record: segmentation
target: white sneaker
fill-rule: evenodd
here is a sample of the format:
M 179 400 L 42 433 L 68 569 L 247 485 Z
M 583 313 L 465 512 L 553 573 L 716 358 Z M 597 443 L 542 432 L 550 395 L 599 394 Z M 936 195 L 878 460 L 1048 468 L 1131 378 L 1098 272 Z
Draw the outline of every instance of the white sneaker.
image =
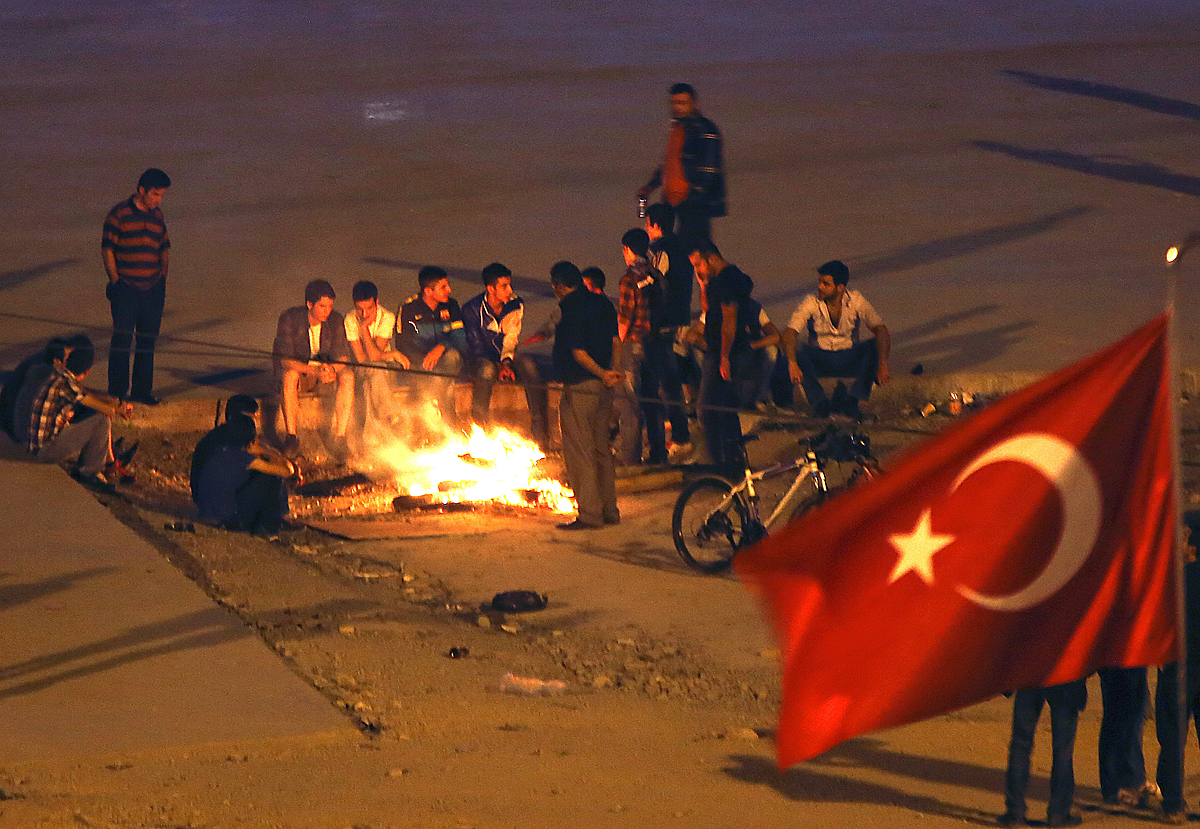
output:
M 694 450 L 694 446 L 691 442 L 685 443 L 672 443 L 668 443 L 668 455 L 669 459 L 680 459 L 691 455 Z

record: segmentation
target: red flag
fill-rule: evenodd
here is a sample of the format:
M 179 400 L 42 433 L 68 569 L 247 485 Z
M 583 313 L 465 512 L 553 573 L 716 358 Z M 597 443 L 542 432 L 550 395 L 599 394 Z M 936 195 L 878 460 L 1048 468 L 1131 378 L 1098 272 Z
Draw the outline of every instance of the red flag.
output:
M 1173 550 L 1175 510 L 1166 314 L 1117 344 L 1000 401 L 906 454 L 882 476 L 830 502 L 735 558 L 736 571 L 751 590 L 761 594 L 781 645 L 783 698 L 778 729 L 778 761 L 781 768 L 817 755 L 842 741 L 874 729 L 905 724 L 962 707 L 1011 689 L 1052 685 L 1087 676 L 1098 667 L 1154 665 L 1172 660 L 1175 646 Z

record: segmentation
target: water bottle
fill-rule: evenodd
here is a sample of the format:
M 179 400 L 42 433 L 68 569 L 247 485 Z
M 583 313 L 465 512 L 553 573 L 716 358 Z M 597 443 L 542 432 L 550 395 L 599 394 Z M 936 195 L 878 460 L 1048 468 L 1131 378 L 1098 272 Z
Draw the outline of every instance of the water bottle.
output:
M 646 216 L 647 199 L 644 197 L 639 197 L 638 202 L 638 214 L 639 218 L 645 218 Z

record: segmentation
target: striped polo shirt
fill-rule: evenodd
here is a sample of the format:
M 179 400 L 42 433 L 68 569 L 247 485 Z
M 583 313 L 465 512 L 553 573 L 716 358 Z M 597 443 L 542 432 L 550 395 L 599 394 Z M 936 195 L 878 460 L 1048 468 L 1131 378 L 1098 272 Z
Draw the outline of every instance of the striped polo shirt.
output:
M 103 227 L 102 249 L 113 249 L 118 277 L 133 286 L 143 290 L 153 287 L 161 277 L 161 254 L 171 246 L 161 207 L 147 212 L 139 209 L 132 197 L 113 207 L 107 216 Z

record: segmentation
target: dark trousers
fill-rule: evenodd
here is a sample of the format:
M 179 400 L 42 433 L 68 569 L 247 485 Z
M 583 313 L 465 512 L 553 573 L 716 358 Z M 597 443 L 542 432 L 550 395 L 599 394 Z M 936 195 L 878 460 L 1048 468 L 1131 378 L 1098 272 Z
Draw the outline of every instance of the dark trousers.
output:
M 741 425 L 736 411 L 715 411 L 705 407 L 714 406 L 736 409 L 739 403 L 736 382 L 726 381 L 720 376 L 718 355 L 710 351 L 705 353 L 702 363 L 698 410 L 698 416 L 710 457 L 715 464 L 742 463 Z M 731 376 L 737 377 L 736 361 L 731 358 Z
M 108 361 L 108 393 L 119 398 L 147 398 L 152 394 L 155 343 L 160 330 L 165 298 L 165 281 L 161 280 L 148 290 L 141 290 L 120 280 L 106 287 L 106 294 L 110 302 L 113 330 Z M 133 352 L 132 386 L 130 379 L 130 353 L 132 347 Z
M 1177 663 L 1170 663 L 1158 669 L 1155 699 L 1155 719 L 1156 733 L 1160 748 L 1156 778 L 1162 793 L 1162 809 L 1168 814 L 1180 811 L 1184 806 L 1182 791 L 1182 758 L 1180 754 L 1182 746 L 1181 729 L 1188 729 L 1188 717 L 1194 719 L 1200 736 L 1200 689 L 1193 687 L 1194 682 L 1188 682 L 1185 720 L 1181 723 L 1179 719 L 1177 697 L 1178 692 Z
M 1050 797 L 1047 811 L 1048 817 L 1061 817 L 1070 814 L 1075 785 L 1073 771 L 1073 754 L 1078 716 L 1083 705 L 1072 698 L 1075 682 L 1044 689 L 1025 689 L 1017 691 L 1014 696 L 1012 727 L 1006 776 L 1005 806 L 1008 813 L 1023 818 L 1026 814 L 1025 796 L 1030 774 L 1030 764 L 1036 726 L 1044 703 L 1048 703 L 1050 708 L 1052 741 L 1052 763 L 1050 781 Z M 1079 696 L 1087 693 L 1079 687 Z
M 237 514 L 235 519 L 227 524 L 229 529 L 240 530 L 253 533 L 275 533 L 280 529 L 283 519 L 288 513 L 287 491 L 284 481 L 279 477 L 251 469 L 248 480 L 236 491 Z
M 664 463 L 668 459 L 665 434 L 665 422 L 669 412 L 673 442 L 678 443 L 690 443 L 690 432 L 686 408 L 683 404 L 682 382 L 678 359 L 674 351 L 673 328 L 670 333 L 652 333 L 645 339 L 639 391 L 649 447 L 649 462 L 654 463 Z M 670 404 L 669 408 L 659 401 L 663 398 Z
M 531 434 L 535 442 L 545 450 L 549 445 L 548 406 L 548 393 L 535 362 L 529 355 L 514 355 L 512 367 L 518 381 L 523 385 L 531 423 Z M 500 366 L 498 362 L 487 360 L 476 360 L 472 373 L 473 380 L 471 414 L 473 422 L 485 427 L 491 422 L 490 407 L 493 388 L 499 376 Z
M 1120 789 L 1139 789 L 1146 781 L 1142 741 L 1143 737 L 1145 706 L 1148 698 L 1147 668 L 1103 668 L 1098 671 L 1102 697 L 1103 712 L 1098 744 L 1099 766 L 1099 778 L 1102 796 L 1106 801 L 1115 799 Z
M 614 461 L 609 442 L 609 431 L 613 410 L 613 391 L 599 379 L 563 384 L 559 409 L 564 461 L 568 480 L 573 490 L 578 506 L 578 520 L 582 523 L 595 526 L 620 521 L 616 497 Z
M 698 207 L 690 205 L 686 202 L 674 208 L 678 219 L 676 234 L 687 244 L 700 240 L 711 240 L 711 217 L 706 207 Z
M 818 379 L 828 377 L 843 377 L 854 378 L 848 393 L 858 401 L 868 400 L 878 367 L 878 353 L 876 341 L 871 339 L 859 343 L 848 349 L 836 351 L 828 351 L 806 344 L 797 349 L 797 363 L 802 373 L 801 385 L 811 407 L 828 399 Z

